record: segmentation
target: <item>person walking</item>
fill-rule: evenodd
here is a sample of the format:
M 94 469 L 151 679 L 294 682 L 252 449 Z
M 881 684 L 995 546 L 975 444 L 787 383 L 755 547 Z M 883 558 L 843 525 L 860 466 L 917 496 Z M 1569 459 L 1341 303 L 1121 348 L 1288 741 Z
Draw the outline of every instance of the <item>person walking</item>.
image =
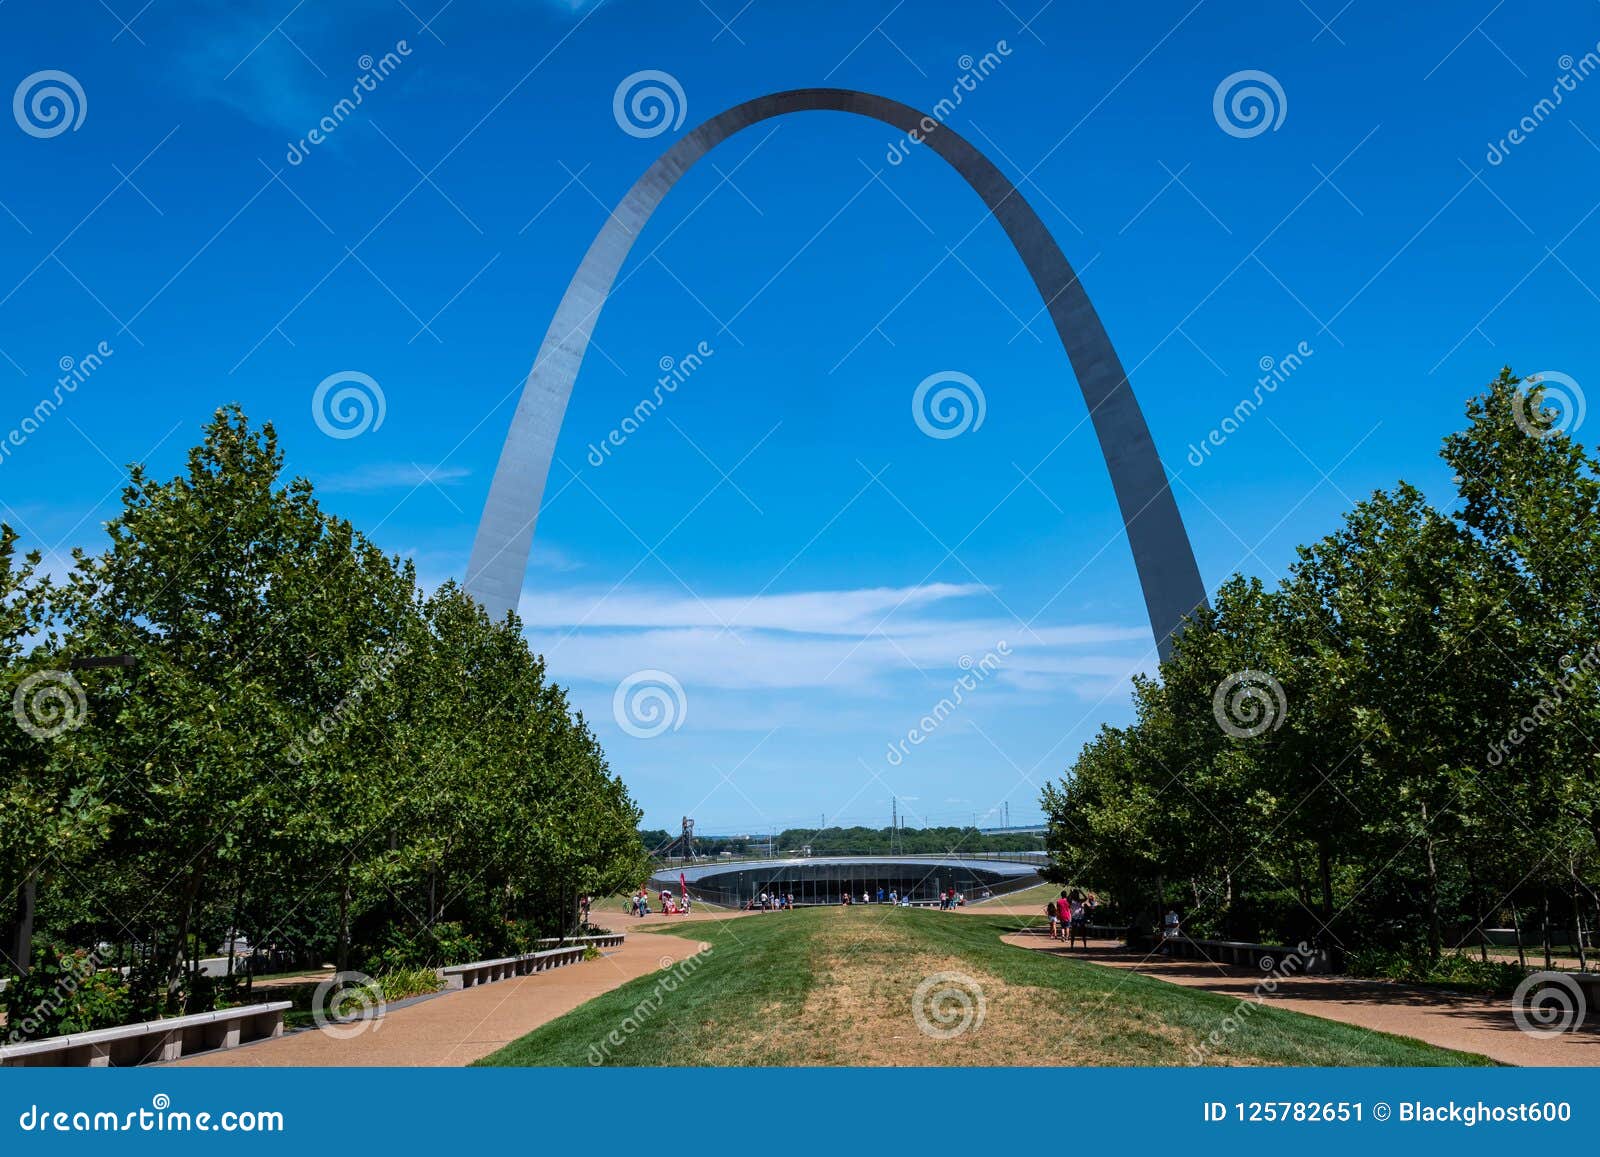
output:
M 1063 889 L 1054 904 L 1055 912 L 1052 921 L 1052 937 L 1058 939 L 1063 938 L 1066 931 L 1069 927 L 1071 918 L 1069 893 Z
M 1069 899 L 1068 945 L 1071 949 L 1077 941 L 1081 940 L 1084 947 L 1087 948 L 1087 910 L 1086 901 L 1083 893 L 1075 889 Z

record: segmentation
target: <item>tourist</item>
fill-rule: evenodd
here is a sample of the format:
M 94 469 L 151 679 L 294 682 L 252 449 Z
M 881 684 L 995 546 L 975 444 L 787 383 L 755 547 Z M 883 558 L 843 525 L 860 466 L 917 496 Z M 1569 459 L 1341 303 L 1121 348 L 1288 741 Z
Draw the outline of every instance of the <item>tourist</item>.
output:
M 591 901 L 592 897 L 586 894 L 581 896 L 579 902 L 581 923 L 584 927 L 589 924 Z
M 1174 908 L 1169 908 L 1162 921 L 1161 938 L 1162 942 L 1159 951 L 1161 955 L 1170 955 L 1172 950 L 1170 942 L 1175 941 L 1180 933 L 1180 917 Z
M 881 904 L 884 903 L 885 897 L 885 890 L 880 886 L 877 890 L 877 903 Z
M 786 908 L 792 911 L 794 908 L 794 897 L 793 893 L 786 893 Z
M 759 899 L 760 909 L 764 914 L 769 908 L 769 897 L 767 892 L 764 891 L 760 893 Z
M 1052 934 L 1054 938 L 1063 938 L 1066 930 L 1070 925 L 1070 900 L 1068 892 L 1063 889 L 1054 904 L 1055 910 L 1052 920 Z
M 1068 944 L 1070 949 L 1080 939 L 1087 948 L 1087 910 L 1084 893 L 1074 888 L 1069 898 Z
M 889 900 L 892 907 L 898 904 L 898 893 L 896 889 L 891 889 L 889 896 Z

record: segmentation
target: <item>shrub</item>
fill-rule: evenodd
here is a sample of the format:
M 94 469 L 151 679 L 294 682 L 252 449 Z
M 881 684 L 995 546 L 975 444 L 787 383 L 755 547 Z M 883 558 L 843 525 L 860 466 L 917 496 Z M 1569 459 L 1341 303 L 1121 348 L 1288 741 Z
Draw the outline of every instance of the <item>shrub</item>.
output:
M 461 924 L 454 922 L 441 922 L 417 931 L 396 927 L 387 930 L 384 945 L 367 957 L 362 970 L 373 975 L 404 972 L 417 969 L 439 967 L 482 959 L 484 954 L 477 939 L 466 932 Z
M 439 991 L 443 986 L 443 982 L 432 968 L 414 968 L 383 973 L 375 978 L 383 1000 L 387 1003 Z
M 1434 960 L 1421 950 L 1392 950 L 1372 949 L 1351 954 L 1347 963 L 1348 971 L 1355 976 L 1384 978 L 1408 983 L 1488 991 L 1498 995 L 1510 995 L 1529 971 L 1514 962 L 1485 960 L 1454 952 Z
M 595 960 L 601 958 L 602 954 L 599 948 L 595 944 L 590 944 L 585 946 L 583 957 L 585 961 Z
M 133 1008 L 126 981 L 117 972 L 101 970 L 97 956 L 87 950 L 46 943 L 35 948 L 33 965 L 27 977 L 14 980 L 0 996 L 0 1005 L 6 1012 L 6 1039 L 14 1041 L 31 1040 L 121 1025 L 130 1021 Z

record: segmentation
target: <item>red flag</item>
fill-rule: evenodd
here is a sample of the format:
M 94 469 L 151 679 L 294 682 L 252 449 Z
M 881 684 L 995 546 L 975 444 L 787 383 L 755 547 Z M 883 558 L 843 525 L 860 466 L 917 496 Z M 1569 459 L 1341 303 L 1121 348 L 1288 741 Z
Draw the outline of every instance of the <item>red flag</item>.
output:
M 681 889 L 684 895 L 687 895 L 687 885 L 685 873 L 680 870 L 680 883 Z

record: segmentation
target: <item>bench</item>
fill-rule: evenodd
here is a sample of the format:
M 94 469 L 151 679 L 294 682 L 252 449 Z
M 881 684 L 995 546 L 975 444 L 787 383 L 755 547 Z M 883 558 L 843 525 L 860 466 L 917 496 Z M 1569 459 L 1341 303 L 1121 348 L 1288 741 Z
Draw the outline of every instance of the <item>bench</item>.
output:
M 521 955 L 439 968 L 438 974 L 449 990 L 468 988 L 519 976 L 524 976 L 583 961 L 588 946 L 583 943 Z
M 1298 962 L 1290 971 L 1302 974 L 1326 973 L 1332 968 L 1326 950 L 1315 949 L 1308 955 L 1302 954 L 1297 948 L 1238 941 L 1195 939 L 1181 935 L 1157 943 L 1171 948 L 1175 955 L 1257 969 L 1262 972 L 1274 971 L 1289 962 Z
M 536 943 L 542 946 L 558 947 L 572 945 L 593 945 L 598 948 L 619 947 L 624 943 L 624 935 L 619 932 L 594 935 L 564 938 L 558 937 L 540 938 Z
M 292 1007 L 292 1002 L 280 1001 L 239 1007 L 0 1046 L 0 1067 L 69 1066 L 126 1066 L 173 1061 L 190 1054 L 211 1049 L 232 1048 L 245 1042 L 281 1036 L 285 1011 Z

